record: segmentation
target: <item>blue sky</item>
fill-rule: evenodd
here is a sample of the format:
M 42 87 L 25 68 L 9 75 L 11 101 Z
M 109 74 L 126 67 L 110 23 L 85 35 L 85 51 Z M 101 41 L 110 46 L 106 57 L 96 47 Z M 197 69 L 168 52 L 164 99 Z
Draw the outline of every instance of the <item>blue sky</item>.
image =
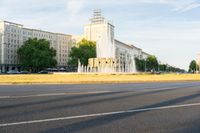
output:
M 115 27 L 115 35 L 118 40 L 125 42 L 129 44 L 133 44 L 152 54 L 156 55 L 161 62 L 170 64 L 181 68 L 188 69 L 189 62 L 194 59 L 196 59 L 197 54 L 200 53 L 200 0 L 117 0 L 46 0 L 0 0 L 0 19 L 23 24 L 25 27 L 34 28 L 56 32 L 72 34 L 82 34 L 84 24 L 87 24 L 90 17 L 91 17 L 93 9 L 102 9 L 103 14 L 106 18 L 114 23 Z

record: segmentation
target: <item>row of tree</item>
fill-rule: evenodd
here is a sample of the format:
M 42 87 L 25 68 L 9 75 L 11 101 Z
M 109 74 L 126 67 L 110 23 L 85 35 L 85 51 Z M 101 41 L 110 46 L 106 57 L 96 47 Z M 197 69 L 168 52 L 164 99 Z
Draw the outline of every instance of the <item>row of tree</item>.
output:
M 56 55 L 56 50 L 55 50 L 51 47 L 50 46 L 50 42 L 44 39 L 38 39 L 36 38 L 32 39 L 30 38 L 26 41 L 25 41 L 23 45 L 19 48 L 17 52 L 20 60 L 20 65 L 25 69 L 32 72 L 37 72 L 44 69 L 48 68 L 55 67 L 57 66 Z M 76 71 L 78 64 L 78 59 L 80 59 L 81 64 L 86 65 L 88 65 L 88 59 L 96 57 L 96 43 L 92 41 L 90 41 L 83 39 L 77 45 L 73 47 L 72 48 L 69 55 L 70 58 L 68 62 L 68 70 L 71 71 Z
M 149 56 L 146 60 L 144 59 L 135 58 L 135 62 L 137 71 L 142 71 L 140 72 L 149 71 L 157 71 L 158 67 L 158 62 L 155 56 Z
M 68 63 L 69 66 L 72 71 L 76 71 L 78 64 L 78 59 L 80 59 L 81 64 L 85 65 L 86 67 L 88 64 L 88 59 L 91 58 L 95 58 L 96 56 L 96 46 L 95 42 L 89 41 L 84 39 L 78 43 L 77 46 L 72 47 L 69 57 L 70 57 L 70 59 Z M 155 56 L 150 56 L 146 58 L 148 59 L 143 59 L 135 58 L 136 68 L 138 71 L 143 72 L 153 72 L 157 71 L 168 72 L 185 72 L 185 70 L 178 68 L 170 66 L 166 64 L 160 64 Z
M 18 55 L 20 59 L 20 64 L 25 68 L 33 72 L 36 72 L 42 69 L 48 68 L 51 67 L 56 67 L 57 65 L 56 58 L 56 50 L 53 49 L 50 45 L 49 41 L 48 41 L 44 39 L 39 39 L 36 38 L 32 39 L 28 39 L 18 50 Z M 72 48 L 69 55 L 68 68 L 69 71 L 76 71 L 78 64 L 78 60 L 80 60 L 81 64 L 86 65 L 84 66 L 88 65 L 88 59 L 91 58 L 95 58 L 96 56 L 96 43 L 92 41 L 90 41 L 83 39 L 75 46 L 73 47 Z M 184 72 L 184 70 L 179 68 L 173 67 L 166 64 L 160 64 L 155 56 L 150 56 L 146 58 L 148 59 L 143 59 L 135 58 L 136 68 L 138 71 L 143 72 L 153 72 L 157 71 L 168 72 Z M 190 62 L 190 69 L 188 69 L 192 72 L 196 71 L 198 67 L 195 61 Z
M 156 72 L 154 71 L 163 72 L 185 72 L 185 70 L 175 67 L 171 66 L 167 64 L 163 64 L 159 63 L 156 57 L 154 56 L 149 56 L 145 59 L 143 59 L 135 58 L 136 68 L 138 71 L 143 72 Z

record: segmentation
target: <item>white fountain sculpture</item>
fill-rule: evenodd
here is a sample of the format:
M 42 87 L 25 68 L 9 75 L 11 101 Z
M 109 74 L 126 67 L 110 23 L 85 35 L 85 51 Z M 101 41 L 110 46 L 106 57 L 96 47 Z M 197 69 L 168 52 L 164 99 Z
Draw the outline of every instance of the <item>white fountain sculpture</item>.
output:
M 78 67 L 77 72 L 80 73 L 82 72 L 82 69 L 81 64 L 79 58 L 78 60 Z

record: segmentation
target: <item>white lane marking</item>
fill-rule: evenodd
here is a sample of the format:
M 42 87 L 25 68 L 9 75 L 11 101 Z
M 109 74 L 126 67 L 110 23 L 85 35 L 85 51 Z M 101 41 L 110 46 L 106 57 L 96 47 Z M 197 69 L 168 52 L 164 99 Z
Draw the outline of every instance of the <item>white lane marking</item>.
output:
M 31 124 L 37 123 L 48 122 L 63 120 L 68 120 L 82 118 L 94 117 L 103 116 L 112 115 L 128 113 L 132 113 L 148 111 L 159 110 L 175 108 L 187 107 L 196 106 L 200 106 L 200 103 L 194 103 L 190 104 L 175 105 L 169 106 L 164 106 L 151 108 L 147 108 L 131 110 L 121 111 L 109 112 L 101 113 L 91 114 L 83 115 L 71 116 L 65 117 L 53 118 L 47 119 L 35 120 L 25 121 L 10 123 L 6 123 L 0 124 L 0 127 L 12 126 L 16 125 Z
M 6 98 L 10 98 L 10 96 L 0 96 L 0 99 Z
M 41 94 L 31 95 L 17 96 L 0 96 L 0 99 L 7 99 L 11 98 L 9 99 L 14 98 L 12 99 L 17 98 L 23 98 L 36 97 L 40 97 L 51 96 L 55 96 L 70 95 L 75 95 L 88 94 L 92 94 L 105 93 L 112 92 L 110 91 L 92 91 L 90 92 L 73 92 L 59 93 L 53 93 Z

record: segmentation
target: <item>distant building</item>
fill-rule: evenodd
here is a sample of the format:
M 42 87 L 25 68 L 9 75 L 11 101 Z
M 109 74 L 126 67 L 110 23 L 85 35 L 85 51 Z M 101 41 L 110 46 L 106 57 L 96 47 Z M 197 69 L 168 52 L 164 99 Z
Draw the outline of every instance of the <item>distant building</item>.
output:
M 69 53 L 70 50 L 72 45 L 72 35 L 70 35 L 58 33 L 49 32 L 35 29 L 24 28 L 23 25 L 10 22 L 6 21 L 0 21 L 0 69 L 3 73 L 9 70 L 20 69 L 19 63 L 19 59 L 17 53 L 17 49 L 29 38 L 47 39 L 50 43 L 50 46 L 54 48 L 55 49 L 57 53 L 56 55 L 56 59 L 58 63 L 58 67 L 66 67 Z
M 129 45 L 118 40 L 115 37 L 114 25 L 105 19 L 101 14 L 101 10 L 95 10 L 93 14 L 93 16 L 90 20 L 90 24 L 85 25 L 84 30 L 84 35 L 81 36 L 85 38 L 88 40 L 95 41 L 96 43 L 97 58 L 91 59 L 89 61 L 89 66 L 88 66 L 90 70 L 98 72 L 134 72 L 136 71 L 134 59 L 136 57 L 140 59 L 146 59 L 150 54 L 147 53 L 143 51 L 139 48 L 133 45 Z

